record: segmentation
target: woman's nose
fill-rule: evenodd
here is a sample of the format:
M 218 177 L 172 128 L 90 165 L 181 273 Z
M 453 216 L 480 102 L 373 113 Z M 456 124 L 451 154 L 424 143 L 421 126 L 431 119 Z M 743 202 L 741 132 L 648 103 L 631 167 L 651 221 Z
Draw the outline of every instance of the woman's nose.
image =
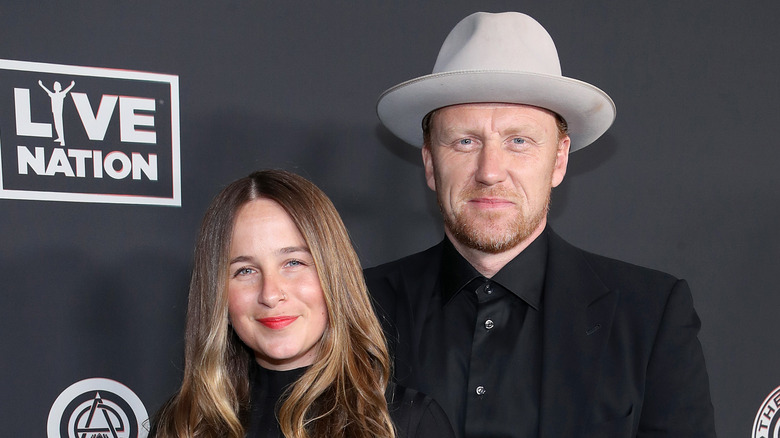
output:
M 272 308 L 279 304 L 279 302 L 286 299 L 286 294 L 283 289 L 283 283 L 272 277 L 265 277 L 262 283 L 258 296 L 258 301 L 259 303 Z

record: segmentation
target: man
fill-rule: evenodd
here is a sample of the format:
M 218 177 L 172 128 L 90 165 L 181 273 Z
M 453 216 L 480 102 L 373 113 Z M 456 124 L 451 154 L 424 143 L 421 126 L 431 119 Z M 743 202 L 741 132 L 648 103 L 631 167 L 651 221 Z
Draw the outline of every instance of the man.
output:
M 590 144 L 606 131 L 616 117 L 613 101 L 597 87 L 562 76 L 554 43 L 542 26 L 530 17 L 517 13 L 490 14 L 476 13 L 457 24 L 443 44 L 433 74 L 402 83 L 381 95 L 377 109 L 382 123 L 402 139 L 421 147 L 427 185 L 436 193 L 444 221 L 445 240 L 426 251 L 366 271 L 367 280 L 395 356 L 395 377 L 403 384 L 430 394 L 444 407 L 459 437 L 710 437 L 715 435 L 707 372 L 697 335 L 700 325 L 687 284 L 669 275 L 584 252 L 561 239 L 546 225 L 550 191 L 564 179 L 570 152 Z

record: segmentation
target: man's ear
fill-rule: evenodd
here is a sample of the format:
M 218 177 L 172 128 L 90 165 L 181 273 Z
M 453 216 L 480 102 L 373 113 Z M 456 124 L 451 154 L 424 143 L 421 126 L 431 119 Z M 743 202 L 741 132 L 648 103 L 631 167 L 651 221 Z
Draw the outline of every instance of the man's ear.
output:
M 552 177 L 552 187 L 557 187 L 563 180 L 566 173 L 568 162 L 570 147 L 570 138 L 568 135 L 563 138 L 560 141 L 557 148 L 555 160 Z
M 422 157 L 424 165 L 426 181 L 428 186 L 431 190 L 436 191 L 435 179 L 434 174 L 432 153 L 429 146 L 427 144 L 422 147 Z

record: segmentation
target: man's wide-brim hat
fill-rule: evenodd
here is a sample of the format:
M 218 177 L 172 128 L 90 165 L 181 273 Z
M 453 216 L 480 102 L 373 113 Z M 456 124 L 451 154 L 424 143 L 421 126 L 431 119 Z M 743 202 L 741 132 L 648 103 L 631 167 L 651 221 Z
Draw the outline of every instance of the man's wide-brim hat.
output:
M 427 114 L 436 109 L 457 104 L 490 102 L 526 104 L 544 108 L 559 114 L 568 124 L 572 151 L 585 147 L 600 137 L 612 124 L 616 115 L 616 108 L 611 98 L 599 88 L 579 80 L 562 76 L 559 59 L 553 40 L 544 28 L 530 16 L 518 12 L 492 13 L 478 12 L 467 17 L 457 24 L 444 41 L 431 74 L 404 82 L 385 91 L 378 100 L 377 113 L 383 124 L 398 137 L 412 145 L 421 146 L 423 142 L 422 121 Z

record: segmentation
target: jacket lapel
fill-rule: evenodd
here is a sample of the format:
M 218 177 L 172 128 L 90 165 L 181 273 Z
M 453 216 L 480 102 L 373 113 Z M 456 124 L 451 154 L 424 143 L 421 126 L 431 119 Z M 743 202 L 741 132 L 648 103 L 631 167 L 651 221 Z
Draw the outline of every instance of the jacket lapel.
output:
M 609 336 L 618 299 L 618 293 L 608 289 L 591 268 L 584 257 L 582 251 L 572 246 L 550 230 L 548 259 L 543 304 L 542 365 L 540 410 L 540 437 L 578 436 L 586 426 L 588 407 L 600 374 L 600 359 Z

